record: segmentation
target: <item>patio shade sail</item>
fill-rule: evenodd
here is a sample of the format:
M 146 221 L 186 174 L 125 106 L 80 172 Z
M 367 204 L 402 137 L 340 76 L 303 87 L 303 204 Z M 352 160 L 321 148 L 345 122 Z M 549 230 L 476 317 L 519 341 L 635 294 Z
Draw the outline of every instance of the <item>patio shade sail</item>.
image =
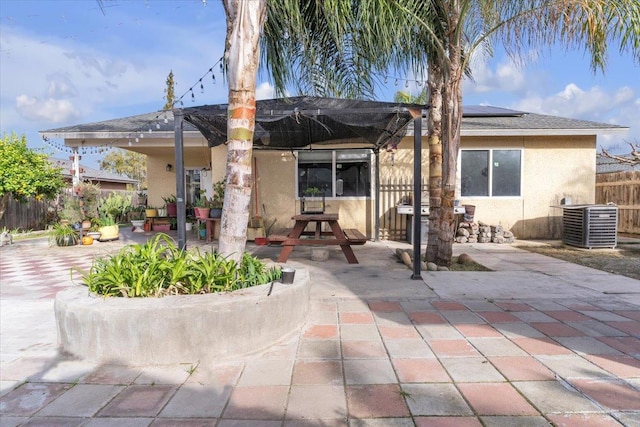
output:
M 255 149 L 286 150 L 300 148 L 316 144 L 357 143 L 376 148 L 395 143 L 406 134 L 407 126 L 414 117 L 418 117 L 425 106 L 420 105 L 360 100 L 310 97 L 304 96 L 256 101 L 256 120 L 253 144 Z M 228 104 L 183 108 L 184 120 L 194 125 L 208 141 L 209 147 L 217 146 L 227 141 L 227 132 Z

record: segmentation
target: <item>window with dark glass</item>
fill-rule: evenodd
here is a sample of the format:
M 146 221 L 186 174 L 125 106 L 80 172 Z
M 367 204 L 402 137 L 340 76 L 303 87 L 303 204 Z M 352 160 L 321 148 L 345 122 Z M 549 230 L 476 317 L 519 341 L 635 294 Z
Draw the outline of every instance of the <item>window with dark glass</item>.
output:
M 341 150 L 337 151 L 327 150 L 316 150 L 298 152 L 298 197 L 308 194 L 310 189 L 316 189 L 327 197 L 370 197 L 371 191 L 371 150 Z
M 508 196 L 521 196 L 521 150 L 461 150 L 461 196 L 476 197 L 489 196 L 493 197 Z

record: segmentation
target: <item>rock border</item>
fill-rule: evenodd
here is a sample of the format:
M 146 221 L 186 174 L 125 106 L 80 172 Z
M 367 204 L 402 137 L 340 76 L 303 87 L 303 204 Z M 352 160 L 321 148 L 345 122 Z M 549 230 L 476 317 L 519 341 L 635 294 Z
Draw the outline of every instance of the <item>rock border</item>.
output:
M 134 366 L 182 363 L 195 363 L 242 355 L 258 351 L 281 340 L 300 328 L 305 322 L 309 306 L 310 286 L 308 270 L 297 270 L 293 284 L 287 285 L 275 282 L 269 296 L 270 284 L 258 286 L 229 293 L 215 294 L 168 296 L 161 298 L 104 298 L 90 294 L 85 286 L 70 287 L 57 294 L 54 306 L 59 343 L 62 351 L 88 361 L 116 363 Z

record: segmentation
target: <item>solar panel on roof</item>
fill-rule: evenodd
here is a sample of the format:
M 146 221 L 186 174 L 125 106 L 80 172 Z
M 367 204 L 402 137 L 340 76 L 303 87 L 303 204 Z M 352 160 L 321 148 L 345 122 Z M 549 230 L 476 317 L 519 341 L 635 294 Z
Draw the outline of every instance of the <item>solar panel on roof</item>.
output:
M 519 117 L 527 113 L 520 111 L 497 107 L 480 105 L 471 105 L 469 106 L 463 106 L 463 116 L 466 117 Z

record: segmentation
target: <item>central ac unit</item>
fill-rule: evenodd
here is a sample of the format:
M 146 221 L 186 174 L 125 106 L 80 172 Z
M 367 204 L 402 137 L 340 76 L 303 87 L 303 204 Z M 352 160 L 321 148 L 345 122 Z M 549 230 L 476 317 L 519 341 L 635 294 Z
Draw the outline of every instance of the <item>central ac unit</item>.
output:
M 563 205 L 563 243 L 574 246 L 591 249 L 594 248 L 615 248 L 617 244 L 617 226 L 618 210 L 617 206 L 611 205 Z

